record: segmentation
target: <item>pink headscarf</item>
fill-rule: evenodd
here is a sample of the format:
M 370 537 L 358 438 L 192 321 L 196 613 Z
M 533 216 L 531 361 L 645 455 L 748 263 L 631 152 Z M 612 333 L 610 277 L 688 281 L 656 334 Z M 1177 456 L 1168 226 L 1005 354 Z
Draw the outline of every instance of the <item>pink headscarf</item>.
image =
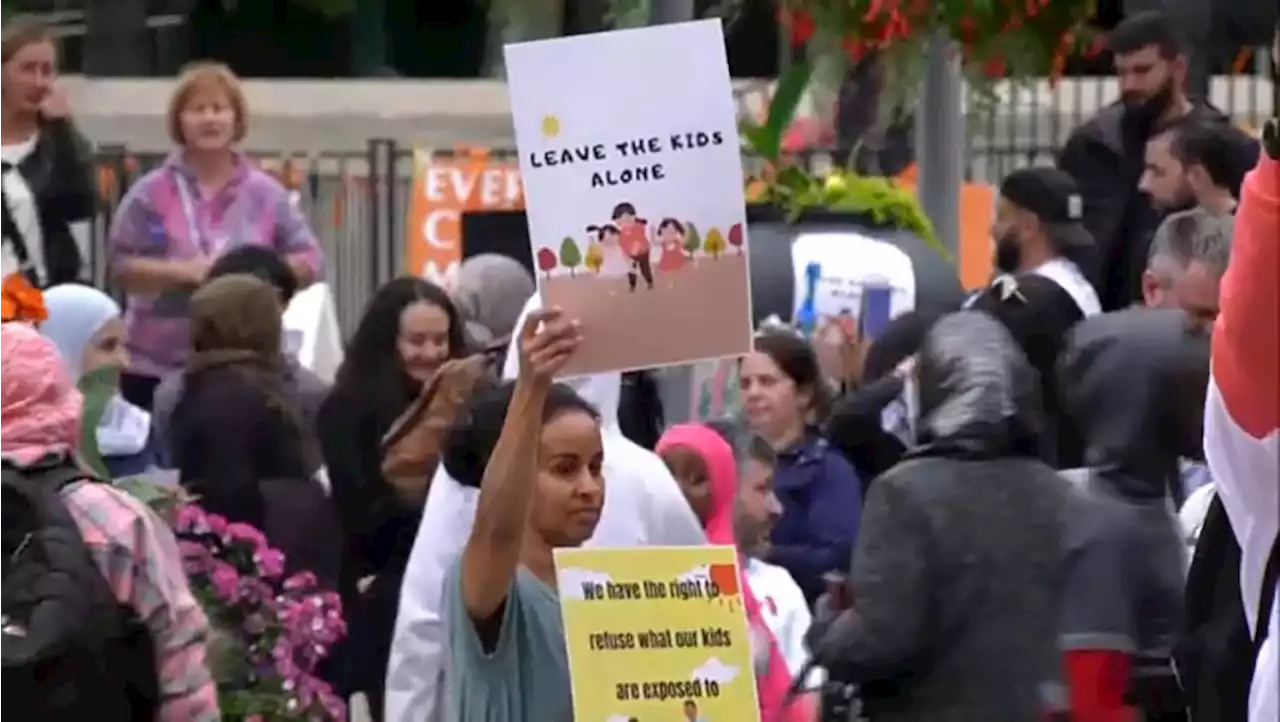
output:
M 670 428 L 662 435 L 656 447 L 659 453 L 675 447 L 684 447 L 699 455 L 707 468 L 710 484 L 711 512 L 705 526 L 708 541 L 714 545 L 737 545 L 734 530 L 734 511 L 738 483 L 736 463 L 732 447 L 712 428 L 699 424 L 680 424 Z M 776 639 L 761 615 L 761 606 L 752 591 L 745 570 L 745 560 L 739 559 L 740 586 L 749 625 L 768 645 L 767 668 L 756 676 L 762 722 L 812 722 L 816 711 L 807 695 L 787 703 L 787 694 L 792 682 L 792 675 L 780 650 Z
M 0 326 L 0 455 L 21 464 L 30 464 L 49 454 L 66 453 L 74 450 L 78 443 L 82 409 L 82 396 L 72 383 L 54 344 L 26 323 L 11 322 Z

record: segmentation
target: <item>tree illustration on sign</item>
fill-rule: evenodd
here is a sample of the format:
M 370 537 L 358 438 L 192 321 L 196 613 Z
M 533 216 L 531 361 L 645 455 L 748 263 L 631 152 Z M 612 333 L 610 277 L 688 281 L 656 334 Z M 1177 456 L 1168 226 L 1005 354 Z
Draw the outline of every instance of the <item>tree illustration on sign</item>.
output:
M 582 254 L 576 242 L 570 237 L 565 237 L 562 241 L 559 254 L 560 264 L 569 269 L 571 276 L 575 275 L 576 268 L 582 264 Z
M 726 247 L 725 239 L 718 228 L 713 227 L 708 232 L 704 242 L 704 251 L 717 260 L 725 251 Z
M 735 223 L 729 230 L 727 239 L 729 244 L 735 248 L 739 254 L 743 254 L 744 233 L 742 223 Z
M 550 248 L 544 247 L 539 249 L 536 255 L 537 268 L 544 273 L 549 280 L 550 272 L 557 267 L 557 258 L 555 253 Z
M 602 246 L 598 243 L 593 242 L 588 245 L 584 260 L 584 264 L 587 269 L 592 272 L 598 274 L 603 264 L 604 259 Z
M 693 259 L 695 254 L 702 248 L 702 240 L 698 230 L 692 222 L 686 222 L 685 226 L 686 230 L 683 249 L 688 253 L 690 259 Z

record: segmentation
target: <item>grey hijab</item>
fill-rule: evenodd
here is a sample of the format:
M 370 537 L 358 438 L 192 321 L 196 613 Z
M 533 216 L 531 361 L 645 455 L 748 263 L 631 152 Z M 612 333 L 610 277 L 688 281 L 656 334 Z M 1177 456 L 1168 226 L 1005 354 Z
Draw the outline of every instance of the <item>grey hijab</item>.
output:
M 506 343 L 512 334 L 525 303 L 536 290 L 532 275 L 517 260 L 498 254 L 482 254 L 466 260 L 459 269 L 454 295 L 458 310 L 465 323 L 467 339 L 473 348 L 486 348 Z

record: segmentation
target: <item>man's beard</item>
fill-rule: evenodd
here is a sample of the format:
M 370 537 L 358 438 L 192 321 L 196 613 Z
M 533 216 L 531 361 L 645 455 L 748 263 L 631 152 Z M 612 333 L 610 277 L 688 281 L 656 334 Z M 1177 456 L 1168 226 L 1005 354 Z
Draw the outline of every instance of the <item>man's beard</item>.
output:
M 995 240 L 995 265 L 997 270 L 1002 273 L 1011 274 L 1018 272 L 1021 266 L 1021 243 L 1015 233 L 1007 232 Z
M 1158 209 L 1166 214 L 1170 214 L 1192 210 L 1198 206 L 1194 193 L 1185 188 L 1169 206 Z
M 1142 98 L 1138 96 L 1122 96 L 1122 101 L 1125 107 L 1124 121 L 1127 126 L 1149 133 L 1154 130 L 1157 123 L 1164 114 L 1174 105 L 1174 82 L 1170 78 L 1154 94 L 1147 98 Z

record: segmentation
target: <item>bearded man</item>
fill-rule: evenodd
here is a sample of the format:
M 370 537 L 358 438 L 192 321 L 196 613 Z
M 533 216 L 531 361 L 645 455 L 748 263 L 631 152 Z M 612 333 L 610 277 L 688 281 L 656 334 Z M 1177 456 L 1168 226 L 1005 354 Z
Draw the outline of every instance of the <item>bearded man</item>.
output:
M 1150 239 L 1163 214 L 1138 187 L 1145 168 L 1145 154 L 1148 142 L 1168 128 L 1184 122 L 1230 125 L 1229 119 L 1212 106 L 1187 96 L 1186 86 L 1188 62 L 1183 41 L 1174 24 L 1159 12 L 1135 13 L 1117 26 L 1108 37 L 1121 93 L 1119 100 L 1101 109 L 1095 117 L 1073 131 L 1058 160 L 1059 167 L 1074 177 L 1084 198 L 1083 221 L 1098 245 L 1097 273 L 1092 279 L 1105 311 L 1118 310 L 1141 300 L 1140 278 L 1146 264 Z M 1232 164 L 1250 169 L 1257 158 L 1257 143 L 1241 132 L 1232 149 Z

